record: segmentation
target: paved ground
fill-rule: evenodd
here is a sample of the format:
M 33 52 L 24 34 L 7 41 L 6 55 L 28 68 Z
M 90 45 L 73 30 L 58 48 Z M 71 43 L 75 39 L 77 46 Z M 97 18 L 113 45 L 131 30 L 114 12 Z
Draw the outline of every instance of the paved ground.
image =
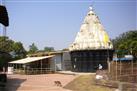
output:
M 64 86 L 74 79 L 74 78 L 78 77 L 76 75 L 72 75 L 58 74 L 47 74 L 43 75 L 8 75 L 8 77 L 7 90 L 5 91 L 71 91 L 66 89 L 65 89 L 61 87 L 55 85 L 54 81 L 60 81 L 63 86 Z
M 59 71 L 57 72 L 63 74 L 76 75 L 95 75 L 97 73 L 85 72 L 78 72 L 66 71 Z

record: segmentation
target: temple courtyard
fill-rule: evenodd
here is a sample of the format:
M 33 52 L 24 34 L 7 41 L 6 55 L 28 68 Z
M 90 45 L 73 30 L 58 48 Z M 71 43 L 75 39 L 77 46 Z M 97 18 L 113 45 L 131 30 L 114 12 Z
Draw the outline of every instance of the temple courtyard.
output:
M 7 84 L 6 91 L 70 91 L 72 90 L 64 89 L 63 86 L 64 86 L 70 82 L 77 77 L 77 75 L 73 75 L 59 74 L 52 74 L 36 75 L 21 75 L 18 74 L 14 75 L 8 75 L 8 80 Z M 57 86 L 57 84 L 55 84 L 55 81 L 60 81 L 62 86 Z

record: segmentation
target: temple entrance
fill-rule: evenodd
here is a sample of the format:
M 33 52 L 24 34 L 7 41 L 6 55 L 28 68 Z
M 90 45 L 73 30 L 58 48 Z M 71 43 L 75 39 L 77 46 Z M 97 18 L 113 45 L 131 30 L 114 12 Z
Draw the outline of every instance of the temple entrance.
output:
M 98 68 L 99 64 L 101 64 L 103 68 L 103 69 L 107 69 L 108 67 L 108 63 L 107 65 L 108 58 L 110 62 L 111 61 L 113 56 L 113 50 L 84 50 L 82 51 L 75 51 L 71 52 L 71 59 L 73 71 L 84 72 L 95 72 Z

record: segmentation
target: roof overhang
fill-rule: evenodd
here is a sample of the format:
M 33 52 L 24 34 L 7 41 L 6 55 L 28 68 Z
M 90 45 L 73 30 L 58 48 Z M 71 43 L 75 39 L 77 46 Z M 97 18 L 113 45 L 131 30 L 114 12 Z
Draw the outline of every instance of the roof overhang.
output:
M 29 57 L 22 59 L 10 62 L 8 63 L 13 64 L 24 64 L 33 62 L 45 59 L 54 57 L 54 55 L 50 55 L 52 56 L 48 56 L 38 57 Z

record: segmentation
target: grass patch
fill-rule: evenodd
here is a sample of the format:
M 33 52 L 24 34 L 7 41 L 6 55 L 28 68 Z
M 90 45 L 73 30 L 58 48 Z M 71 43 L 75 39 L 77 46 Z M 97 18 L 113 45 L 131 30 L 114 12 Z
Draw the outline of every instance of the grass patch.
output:
M 95 84 L 95 75 L 82 75 L 84 76 L 79 76 L 79 77 L 75 79 L 64 87 L 64 88 L 69 89 L 75 91 L 114 91 L 114 88 L 105 87 L 103 86 L 99 86 Z

